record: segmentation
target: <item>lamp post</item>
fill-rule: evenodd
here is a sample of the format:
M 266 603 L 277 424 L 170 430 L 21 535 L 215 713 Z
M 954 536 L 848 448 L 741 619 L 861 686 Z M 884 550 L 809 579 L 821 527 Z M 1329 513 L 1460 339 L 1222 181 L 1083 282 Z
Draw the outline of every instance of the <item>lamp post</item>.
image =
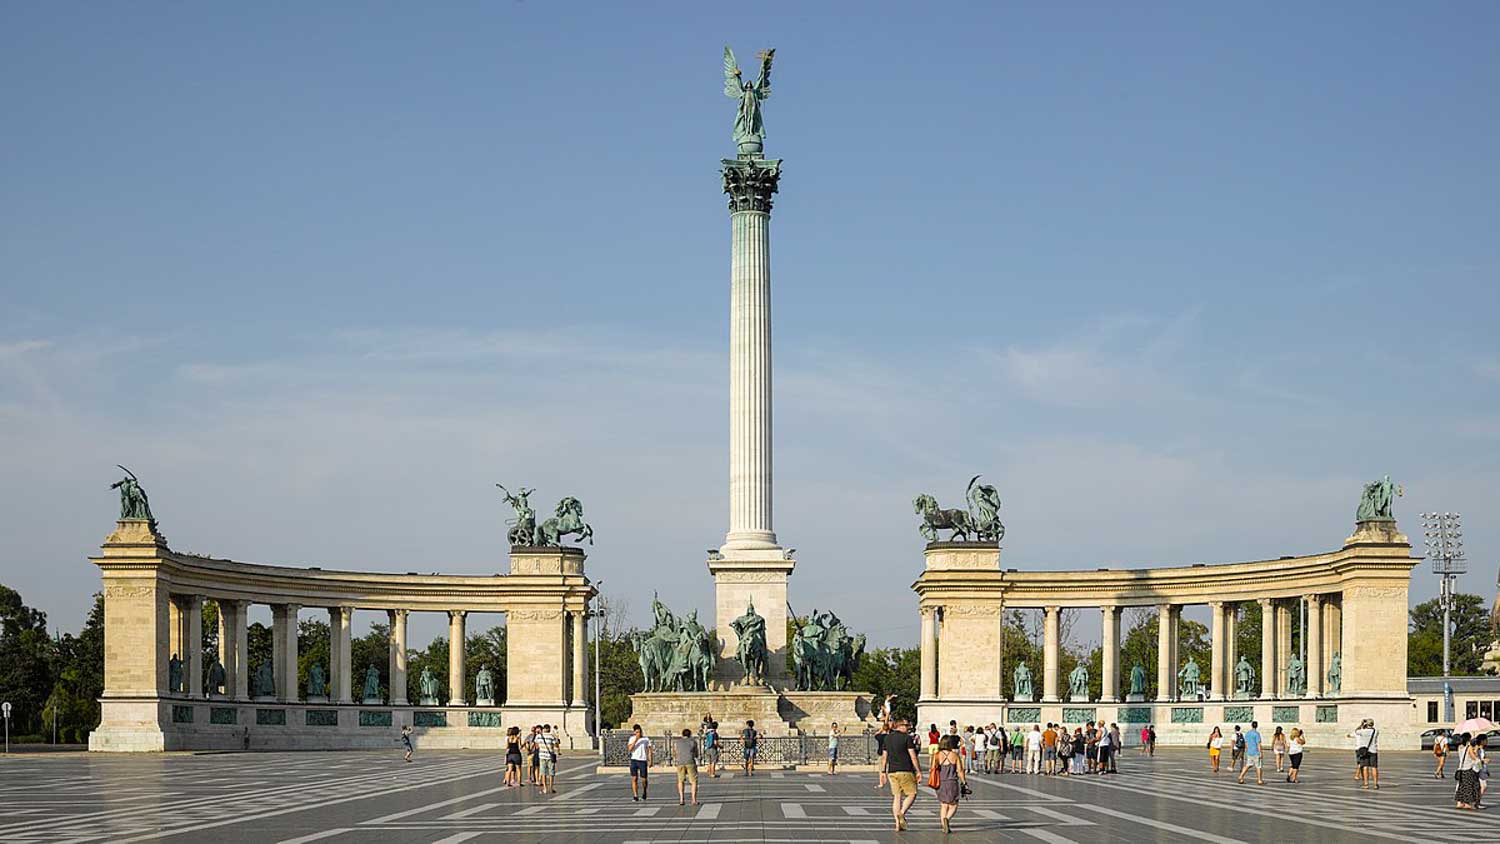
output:
M 594 615 L 595 664 L 594 729 L 594 738 L 601 752 L 603 751 L 600 715 L 600 687 L 601 659 L 600 654 L 601 624 L 600 613 L 596 612 Z M 602 579 L 595 584 L 596 595 L 595 600 L 601 612 L 604 608 L 603 593 L 599 591 L 604 584 Z
M 1451 611 L 1454 601 L 1453 582 L 1458 575 L 1465 573 L 1467 567 L 1462 546 L 1461 513 L 1422 513 L 1425 537 L 1424 542 L 1427 548 L 1426 556 L 1432 561 L 1433 572 L 1440 577 L 1440 605 L 1443 611 L 1443 675 L 1446 681 L 1450 675 Z M 1445 695 L 1445 720 L 1454 721 L 1452 695 Z

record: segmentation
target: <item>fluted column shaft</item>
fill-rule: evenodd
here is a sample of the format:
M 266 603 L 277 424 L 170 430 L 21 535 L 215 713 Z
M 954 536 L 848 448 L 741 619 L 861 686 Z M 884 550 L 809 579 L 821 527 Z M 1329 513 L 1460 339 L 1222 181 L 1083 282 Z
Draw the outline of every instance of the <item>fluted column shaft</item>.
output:
M 572 615 L 572 706 L 581 707 L 586 705 L 585 697 L 587 685 L 587 613 L 583 611 L 574 611 Z
M 1292 641 L 1291 636 L 1293 624 L 1292 607 L 1289 601 L 1284 600 L 1275 602 L 1276 644 L 1276 688 L 1278 697 L 1290 697 L 1288 691 L 1287 676 L 1292 650 Z
M 920 699 L 925 701 L 937 699 L 937 657 L 936 608 L 924 607 L 921 611 L 921 643 L 920 660 L 921 668 Z
M 1119 697 L 1119 677 L 1118 670 L 1120 619 L 1120 608 L 1115 606 L 1106 606 L 1101 608 L 1103 620 L 1101 679 L 1101 703 L 1116 702 Z
M 725 546 L 732 548 L 771 548 L 777 545 L 772 523 L 772 386 L 769 212 L 742 209 L 731 214 L 732 236 L 730 452 L 730 527 Z
M 223 669 L 225 678 L 223 692 L 225 696 L 231 699 L 237 698 L 238 653 L 235 644 L 235 602 L 218 599 L 218 658 Z
M 466 640 L 465 623 L 466 613 L 462 611 L 449 611 L 450 622 L 449 629 L 449 705 L 460 706 L 466 705 L 465 675 L 466 671 L 465 660 L 465 646 Z
M 1044 607 L 1044 657 L 1043 702 L 1055 702 L 1059 700 L 1058 691 L 1058 681 L 1060 646 L 1060 608 L 1056 606 Z
M 390 705 L 399 706 L 408 705 L 407 690 L 407 610 L 388 610 L 390 626 L 389 667 L 390 688 L 388 697 Z
M 299 605 L 289 604 L 281 608 L 283 619 L 280 632 L 281 640 L 281 660 L 273 669 L 275 675 L 278 679 L 278 698 L 284 701 L 293 702 L 300 700 L 298 623 Z
M 233 630 L 232 639 L 234 669 L 233 676 L 233 699 L 242 701 L 251 699 L 251 691 L 249 683 L 250 670 L 248 652 L 248 602 L 241 600 L 221 602 L 221 612 L 226 605 L 232 608 L 233 619 L 232 626 Z
M 1275 618 L 1275 602 L 1269 599 L 1262 599 L 1258 602 L 1261 609 L 1261 629 L 1262 633 L 1261 656 L 1261 697 L 1268 699 L 1276 697 L 1277 692 L 1276 675 L 1276 654 L 1277 642 Z
M 1307 600 L 1307 655 L 1306 664 L 1307 680 L 1306 697 L 1322 697 L 1325 667 L 1323 661 L 1322 641 L 1323 623 L 1321 614 L 1322 602 L 1322 595 L 1308 595 Z
M 1223 602 L 1210 602 L 1211 620 L 1210 700 L 1224 700 L 1225 652 L 1224 606 Z
M 337 685 L 335 703 L 352 703 L 355 698 L 352 685 L 354 674 L 352 662 L 352 617 L 353 607 L 343 606 L 338 609 L 337 625 L 332 629 L 333 651 L 337 656 L 338 669 L 333 672 Z
M 1173 648 L 1173 616 L 1171 604 L 1158 605 L 1159 618 L 1158 641 L 1158 680 L 1157 701 L 1170 701 L 1174 698 L 1175 676 Z

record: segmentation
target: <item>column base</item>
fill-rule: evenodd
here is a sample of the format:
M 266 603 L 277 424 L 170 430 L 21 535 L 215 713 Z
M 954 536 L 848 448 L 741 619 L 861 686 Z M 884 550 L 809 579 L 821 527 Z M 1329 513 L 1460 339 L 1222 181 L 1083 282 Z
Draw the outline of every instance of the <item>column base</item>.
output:
M 469 706 L 468 702 L 462 698 L 457 698 L 455 699 L 450 699 L 447 704 L 449 706 L 461 707 L 462 706 Z
M 790 684 L 791 678 L 787 669 L 787 579 L 797 563 L 788 551 L 775 547 L 755 550 L 734 550 L 727 547 L 708 559 L 707 566 L 715 581 L 715 630 L 720 648 L 712 680 L 712 690 L 723 691 L 740 686 L 745 672 L 737 656 L 738 641 L 731 625 L 753 604 L 757 613 L 765 619 L 768 656 L 766 684 L 773 689 L 786 689 Z

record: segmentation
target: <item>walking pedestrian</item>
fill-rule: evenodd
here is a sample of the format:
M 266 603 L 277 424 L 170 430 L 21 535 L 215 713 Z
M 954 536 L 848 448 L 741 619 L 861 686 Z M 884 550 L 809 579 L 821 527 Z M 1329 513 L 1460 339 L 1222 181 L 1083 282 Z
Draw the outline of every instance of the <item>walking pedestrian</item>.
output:
M 1243 783 L 1245 775 L 1252 766 L 1255 770 L 1257 784 L 1264 786 L 1262 758 L 1262 738 L 1258 730 L 1258 722 L 1252 719 L 1249 730 L 1245 732 L 1243 738 L 1245 746 L 1243 758 L 1243 765 L 1239 773 L 1237 783 Z
M 403 726 L 400 733 L 400 740 L 404 747 L 404 762 L 411 763 L 414 750 L 412 735 L 412 728 L 409 724 Z
M 1212 773 L 1217 774 L 1220 768 L 1220 760 L 1223 743 L 1223 737 L 1220 729 L 1217 725 L 1212 728 L 1206 746 L 1208 750 Z
M 909 724 L 904 718 L 894 721 L 892 732 L 887 733 L 881 747 L 880 769 L 888 782 L 892 795 L 892 813 L 896 832 L 907 829 L 905 816 L 917 797 L 916 774 L 920 769 L 915 742 L 909 732 Z
M 1483 734 L 1474 739 L 1478 746 L 1477 753 L 1480 762 L 1479 773 L 1479 802 L 1474 805 L 1479 809 L 1484 809 L 1483 799 L 1486 792 L 1489 775 L 1487 763 L 1487 734 Z
M 927 735 L 927 753 L 929 761 L 936 755 L 941 735 L 935 723 L 930 725 Z
M 1057 754 L 1058 758 L 1057 773 L 1061 776 L 1069 775 L 1072 763 L 1073 750 L 1071 736 L 1065 727 L 1060 727 L 1057 736 Z
M 1099 721 L 1097 725 L 1099 734 L 1097 745 L 1098 758 L 1095 771 L 1100 775 L 1108 774 L 1113 751 L 1112 738 L 1103 721 Z
M 1478 749 L 1479 740 L 1470 741 L 1468 734 L 1462 734 L 1456 737 L 1457 752 L 1460 756 L 1457 771 L 1457 785 L 1455 794 L 1456 808 L 1470 810 L 1477 809 L 1481 798 L 1480 783 L 1480 774 L 1481 764 Z
M 1361 784 L 1361 789 L 1372 788 L 1379 791 L 1378 760 L 1378 734 L 1373 719 L 1364 719 L 1359 728 L 1347 736 L 1354 739 L 1356 744 L 1357 778 Z
M 648 793 L 648 772 L 655 759 L 651 740 L 643 735 L 641 725 L 635 724 L 632 728 L 632 736 L 627 745 L 630 759 L 629 763 L 633 802 L 646 800 Z
M 555 781 L 556 775 L 556 764 L 560 740 L 554 735 L 550 724 L 544 724 L 537 740 L 540 784 L 542 788 L 542 793 L 556 793 Z
M 1300 768 L 1303 757 L 1303 752 L 1306 741 L 1305 737 L 1299 728 L 1292 728 L 1287 744 L 1288 766 L 1287 782 L 1295 783 L 1299 782 Z
M 1244 737 L 1239 725 L 1235 725 L 1233 734 L 1231 738 L 1231 773 L 1237 773 L 1241 767 L 1244 750 Z
M 1140 731 L 1140 738 L 1141 742 L 1139 751 L 1140 755 L 1148 755 L 1150 744 L 1149 735 L 1150 731 L 1148 726 L 1143 726 Z
M 1057 758 L 1057 733 L 1054 724 L 1048 723 L 1042 734 L 1043 758 L 1045 768 L 1044 773 L 1048 775 L 1056 774 Z
M 835 721 L 831 724 L 828 742 L 828 766 L 827 773 L 831 776 L 835 775 L 838 758 L 839 748 L 839 739 L 842 733 L 842 727 Z
M 1090 721 L 1085 724 L 1084 740 L 1086 772 L 1093 773 L 1097 770 L 1099 734 L 1094 723 Z
M 963 788 L 966 784 L 967 780 L 963 765 L 962 755 L 958 748 L 959 742 L 957 736 L 949 736 L 944 738 L 939 751 L 934 757 L 931 774 L 935 774 L 937 781 L 936 794 L 940 807 L 939 812 L 940 826 L 945 834 L 951 832 L 951 820 L 956 813 Z
M 680 736 L 673 738 L 671 748 L 673 763 L 675 767 L 679 805 L 685 805 L 685 789 L 690 789 L 693 806 L 697 804 L 698 772 L 697 763 L 699 755 L 698 743 L 694 738 L 690 729 L 684 728 Z
M 507 730 L 505 758 L 506 768 L 504 783 L 505 787 L 520 787 L 520 782 L 522 759 L 522 744 L 519 727 L 513 726 Z
M 991 723 L 988 730 L 987 742 L 988 752 L 986 764 L 987 773 L 998 774 L 1003 772 L 1004 760 L 1008 744 L 1003 728 L 997 728 L 997 724 Z
M 1441 779 L 1444 777 L 1444 772 L 1450 741 L 1447 735 L 1443 733 L 1438 733 L 1434 739 L 1433 752 L 1436 759 L 1436 768 L 1433 774 L 1434 778 Z
M 1043 734 L 1039 725 L 1034 724 L 1031 731 L 1026 735 L 1026 774 L 1042 774 L 1042 758 Z
M 704 755 L 708 769 L 709 778 L 720 778 L 717 769 L 719 763 L 721 744 L 719 732 L 719 725 L 717 721 L 710 721 L 704 737 Z
M 758 742 L 759 734 L 755 727 L 754 720 L 747 720 L 746 725 L 741 734 L 743 750 L 743 769 L 747 776 L 753 776 L 756 759 L 758 755 Z
M 1011 769 L 1012 773 L 1022 773 L 1026 759 L 1028 739 L 1030 734 L 1024 733 L 1021 725 L 1016 725 L 1010 736 L 1010 747 Z
M 888 720 L 883 720 L 877 730 L 875 737 L 875 746 L 877 751 L 877 755 L 884 752 L 884 745 L 886 736 L 891 732 L 892 723 Z M 877 791 L 887 786 L 887 775 L 884 769 L 881 765 L 877 765 L 878 781 L 875 787 Z
M 1154 757 L 1154 752 L 1157 742 L 1157 733 L 1153 725 L 1148 726 L 1149 742 L 1149 755 Z
M 1110 739 L 1111 751 L 1108 770 L 1112 774 L 1118 773 L 1117 767 L 1118 759 L 1123 748 L 1122 734 L 1117 724 L 1112 722 L 1110 725 Z
M 983 725 L 973 729 L 971 762 L 968 769 L 969 773 L 988 772 L 986 767 L 988 750 L 988 739 Z
M 1285 755 L 1287 748 L 1287 738 L 1281 726 L 1276 726 L 1271 742 L 1271 746 L 1272 750 L 1275 755 L 1276 771 L 1281 773 L 1284 769 Z
M 527 774 L 528 784 L 533 786 L 538 785 L 539 753 L 537 740 L 541 732 L 540 725 L 534 725 L 529 732 L 525 748 L 527 756 L 528 766 Z

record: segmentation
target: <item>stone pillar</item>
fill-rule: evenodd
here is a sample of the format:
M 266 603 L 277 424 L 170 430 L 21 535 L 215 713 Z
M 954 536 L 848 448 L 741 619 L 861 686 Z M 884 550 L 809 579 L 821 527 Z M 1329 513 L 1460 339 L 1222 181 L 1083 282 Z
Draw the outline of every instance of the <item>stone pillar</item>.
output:
M 1158 702 L 1171 702 L 1175 697 L 1174 639 L 1173 608 L 1170 604 L 1160 604 L 1158 608 L 1159 617 L 1158 644 L 1158 689 L 1156 698 Z
M 272 652 L 271 665 L 274 693 L 276 700 L 286 700 L 289 687 L 286 681 L 285 667 L 286 659 L 286 618 L 285 605 L 272 605 Z
M 571 706 L 582 707 L 586 706 L 587 670 L 587 613 L 581 610 L 577 610 L 572 613 L 572 697 Z
M 769 224 L 773 196 L 779 186 L 780 160 L 768 161 L 757 156 L 722 161 L 724 192 L 729 195 L 732 241 L 730 339 L 731 376 L 730 417 L 730 524 L 723 550 L 778 549 L 772 523 L 772 384 L 769 241 Z
M 203 685 L 204 677 L 202 616 L 204 595 L 187 595 L 185 608 L 186 624 L 183 661 L 183 667 L 186 677 L 185 687 L 189 698 L 202 699 L 204 695 Z
M 1105 606 L 1101 608 L 1103 619 L 1101 677 L 1101 703 L 1110 703 L 1119 701 L 1119 673 L 1118 668 L 1120 625 L 1120 608 L 1116 606 Z
M 1276 682 L 1277 696 L 1284 698 L 1289 697 L 1287 689 L 1287 670 L 1289 666 L 1292 650 L 1292 608 L 1287 601 L 1275 601 L 1276 614 Z
M 170 660 L 174 655 L 185 662 L 184 643 L 186 639 L 186 614 L 183 605 L 186 596 L 171 594 L 168 601 L 168 640 L 167 649 L 169 664 L 168 674 L 169 678 L 169 694 L 179 694 L 177 689 L 170 688 Z
M 1210 602 L 1211 624 L 1211 660 L 1209 676 L 1210 690 L 1209 700 L 1224 701 L 1225 653 L 1225 644 L 1224 603 L 1219 601 Z
M 1236 687 L 1235 672 L 1240 656 L 1238 648 L 1238 604 L 1233 602 L 1225 602 L 1225 645 L 1224 672 L 1225 679 L 1224 698 L 1229 700 L 1234 696 Z
M 1260 678 L 1261 684 L 1261 698 L 1270 699 L 1277 697 L 1276 651 L 1277 647 L 1275 602 L 1270 599 L 1259 599 L 1262 633 Z
M 937 700 L 937 658 L 936 607 L 926 606 L 920 609 L 921 617 L 921 637 L 920 664 L 921 668 L 920 699 L 924 701 Z
M 409 706 L 407 695 L 407 639 L 406 630 L 408 610 L 388 610 L 390 629 L 389 654 L 389 669 L 390 687 L 388 704 L 394 706 Z
M 1323 621 L 1321 615 L 1322 595 L 1307 595 L 1308 628 L 1307 655 L 1306 665 L 1307 675 L 1306 697 L 1321 697 L 1324 679 L 1324 669 L 1322 643 L 1322 629 Z
M 294 703 L 300 701 L 298 622 L 300 606 L 295 604 L 288 604 L 281 608 L 283 618 L 279 635 L 282 640 L 280 644 L 280 659 L 273 668 L 277 683 L 278 698 L 285 702 Z
M 1054 703 L 1060 701 L 1058 677 L 1060 657 L 1060 608 L 1056 606 L 1044 607 L 1044 654 L 1043 703 Z
M 218 657 L 224 672 L 225 680 L 223 694 L 231 700 L 239 697 L 237 690 L 238 672 L 238 654 L 235 643 L 236 632 L 235 621 L 235 607 L 237 602 L 219 599 L 215 601 L 218 607 L 218 640 L 219 646 Z
M 337 608 L 337 622 L 331 629 L 331 652 L 337 667 L 330 670 L 336 685 L 333 699 L 334 703 L 351 703 L 357 700 L 353 689 L 354 668 L 352 664 L 352 606 L 342 606 Z M 330 610 L 331 614 L 336 610 Z
M 507 610 L 507 694 L 506 707 L 535 706 L 566 706 L 566 681 L 563 656 L 565 651 L 567 624 L 561 607 L 526 607 Z
M 448 706 L 467 706 L 465 686 L 465 645 L 466 641 L 465 624 L 466 611 L 454 610 L 449 612 L 449 693 Z
M 121 519 L 105 541 L 98 556 L 89 559 L 101 569 L 104 601 L 104 687 L 100 702 L 100 725 L 89 735 L 89 749 L 96 751 L 161 751 L 169 749 L 162 725 L 163 709 L 154 699 L 163 695 L 167 687 L 171 618 L 168 584 L 159 574 L 169 552 L 164 537 L 156 532 L 154 523 L 143 519 Z
M 251 699 L 251 690 L 249 681 L 250 673 L 248 650 L 248 619 L 249 601 L 235 600 L 228 603 L 234 606 L 234 629 L 233 640 L 235 669 L 234 680 L 234 700 L 245 701 Z M 225 605 L 221 602 L 221 608 Z

